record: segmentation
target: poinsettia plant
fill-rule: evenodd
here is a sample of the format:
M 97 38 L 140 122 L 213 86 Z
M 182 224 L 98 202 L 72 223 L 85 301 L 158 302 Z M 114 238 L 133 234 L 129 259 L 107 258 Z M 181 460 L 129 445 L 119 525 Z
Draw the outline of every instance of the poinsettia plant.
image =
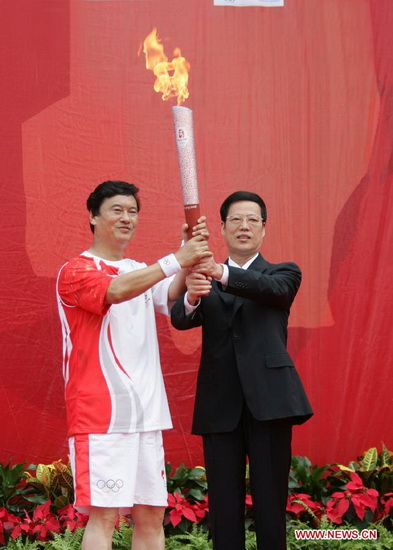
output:
M 379 494 L 377 490 L 365 487 L 362 480 L 358 474 L 350 472 L 350 480 L 345 486 L 345 491 L 340 491 L 333 493 L 331 498 L 328 502 L 326 508 L 327 516 L 332 523 L 340 524 L 345 520 L 355 525 L 364 526 L 364 524 L 368 524 L 372 522 L 378 506 L 378 500 Z
M 208 511 L 208 501 L 207 496 L 201 501 L 196 501 L 192 503 L 183 496 L 177 491 L 168 495 L 168 505 L 167 512 L 165 517 L 164 524 L 167 527 L 166 532 L 175 530 L 170 528 L 175 528 L 184 533 L 190 530 L 192 524 L 200 523 L 205 517 Z
M 20 537 L 25 537 L 31 540 L 46 541 L 50 539 L 53 533 L 57 533 L 64 532 L 67 528 L 72 531 L 79 527 L 83 527 L 86 525 L 88 516 L 77 512 L 70 504 L 56 514 L 51 511 L 52 503 L 49 499 L 46 503 L 38 505 L 34 510 L 32 514 L 25 512 L 23 518 L 10 513 L 4 508 L 0 508 L 0 544 L 5 544 L 7 538 L 16 539 Z
M 305 493 L 294 493 L 289 495 L 287 503 L 287 513 L 303 521 L 310 521 L 313 525 L 318 526 L 325 509 L 322 503 L 314 501 L 311 496 Z
M 392 453 L 384 447 L 379 458 L 374 448 L 364 453 L 358 463 L 352 463 L 347 467 L 336 464 L 321 467 L 312 465 L 306 457 L 294 457 L 292 461 L 287 508 L 289 522 L 300 521 L 307 525 L 319 528 L 326 523 L 339 526 L 345 523 L 361 529 L 378 520 L 387 529 L 393 531 L 393 490 L 382 492 L 383 487 L 391 487 Z M 0 546 L 6 545 L 9 540 L 31 541 L 39 545 L 45 541 L 52 541 L 60 533 L 78 534 L 77 529 L 86 525 L 88 516 L 77 512 L 71 504 L 72 492 L 72 481 L 69 465 L 63 465 L 60 460 L 50 465 L 29 466 L 30 473 L 26 471 L 26 465 L 7 465 L 0 468 Z M 188 468 L 182 463 L 175 471 L 167 464 L 167 475 L 169 499 L 164 521 L 166 536 L 190 534 L 196 526 L 207 532 L 209 526 L 209 507 L 206 475 L 203 467 Z M 246 474 L 245 525 L 248 530 L 254 530 L 253 505 L 247 470 Z M 119 520 L 129 527 L 129 521 L 123 518 Z M 120 533 L 120 522 L 117 528 Z

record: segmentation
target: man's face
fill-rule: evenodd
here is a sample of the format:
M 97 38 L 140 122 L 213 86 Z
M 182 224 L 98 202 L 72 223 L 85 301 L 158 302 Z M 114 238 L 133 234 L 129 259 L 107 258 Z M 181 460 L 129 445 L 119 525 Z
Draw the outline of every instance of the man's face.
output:
M 226 221 L 221 223 L 221 231 L 225 241 L 229 254 L 233 260 L 242 265 L 258 252 L 262 244 L 263 238 L 265 234 L 265 224 L 262 220 L 261 215 L 261 209 L 259 205 L 252 201 L 238 201 L 231 204 L 228 213 Z
M 106 199 L 102 203 L 98 215 L 94 216 L 90 215 L 90 222 L 94 227 L 94 238 L 110 246 L 112 244 L 115 246 L 122 244 L 126 245 L 132 238 L 135 232 L 138 222 L 138 212 L 136 200 L 132 195 L 128 196 L 124 195 L 116 195 Z

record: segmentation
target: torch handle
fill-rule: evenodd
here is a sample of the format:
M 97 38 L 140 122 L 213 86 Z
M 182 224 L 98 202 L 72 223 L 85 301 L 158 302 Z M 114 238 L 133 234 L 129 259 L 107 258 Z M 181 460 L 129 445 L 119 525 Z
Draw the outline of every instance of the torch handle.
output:
M 189 240 L 192 236 L 192 230 L 193 226 L 197 225 L 198 220 L 200 216 L 200 208 L 199 204 L 189 204 L 184 206 L 185 218 L 187 225 L 188 223 L 188 228 L 187 233 Z

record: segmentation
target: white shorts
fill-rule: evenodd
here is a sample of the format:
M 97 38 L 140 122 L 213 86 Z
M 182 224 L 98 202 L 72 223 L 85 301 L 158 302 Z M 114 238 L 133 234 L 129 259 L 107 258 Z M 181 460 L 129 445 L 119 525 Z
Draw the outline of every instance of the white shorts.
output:
M 74 481 L 75 498 L 74 503 L 77 510 L 88 514 L 90 506 L 110 508 L 119 508 L 121 514 L 129 513 L 131 508 L 136 504 L 167 507 L 167 492 L 162 431 L 147 432 L 126 434 L 122 433 L 78 435 L 69 438 L 70 460 Z

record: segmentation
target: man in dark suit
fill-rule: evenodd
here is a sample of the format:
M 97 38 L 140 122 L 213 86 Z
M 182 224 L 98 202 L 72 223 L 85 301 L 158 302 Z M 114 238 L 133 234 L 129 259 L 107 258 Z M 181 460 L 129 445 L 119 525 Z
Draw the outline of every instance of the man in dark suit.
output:
M 209 506 L 214 550 L 245 550 L 244 512 L 245 504 L 245 473 L 247 457 L 249 462 L 251 489 L 258 546 L 259 550 L 284 550 L 286 546 L 286 505 L 291 454 L 292 425 L 304 423 L 313 413 L 293 362 L 287 351 L 287 327 L 290 308 L 301 282 L 300 268 L 293 263 L 270 264 L 259 253 L 265 233 L 266 209 L 264 201 L 255 193 L 239 191 L 230 195 L 221 206 L 221 230 L 230 256 L 224 264 L 217 264 L 213 257 L 196 265 L 187 280 L 188 293 L 176 302 L 171 311 L 172 324 L 181 331 L 202 325 L 202 352 L 199 371 L 192 432 L 203 436 L 204 454 L 209 490 Z

